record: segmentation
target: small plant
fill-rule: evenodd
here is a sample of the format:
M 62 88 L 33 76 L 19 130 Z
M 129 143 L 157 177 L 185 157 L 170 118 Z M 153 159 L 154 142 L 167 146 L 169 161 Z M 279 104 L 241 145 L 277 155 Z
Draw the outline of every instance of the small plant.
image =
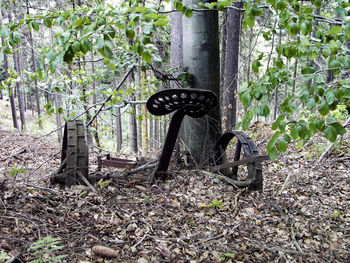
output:
M 207 204 L 204 203 L 199 206 L 202 207 L 209 207 L 207 208 L 215 207 L 220 208 L 218 209 L 222 208 L 223 204 L 224 203 L 215 198 L 211 203 Z
M 14 177 L 18 174 L 25 173 L 25 170 L 23 169 L 18 168 L 15 164 L 10 171 L 10 177 Z
M 235 258 L 235 254 L 231 253 L 224 253 L 223 256 L 222 256 L 218 259 L 223 262 L 228 260 L 229 259 L 233 259 Z
M 60 239 L 55 237 L 49 236 L 47 236 L 33 243 L 28 250 L 28 252 L 33 253 L 31 254 L 37 258 L 29 262 L 31 263 L 35 263 L 54 262 L 60 262 L 64 257 L 65 259 L 66 255 L 57 255 L 58 251 L 62 249 L 65 246 L 60 245 Z
M 0 251 L 0 263 L 6 262 L 6 260 L 10 259 L 10 257 L 5 251 L 1 250 Z

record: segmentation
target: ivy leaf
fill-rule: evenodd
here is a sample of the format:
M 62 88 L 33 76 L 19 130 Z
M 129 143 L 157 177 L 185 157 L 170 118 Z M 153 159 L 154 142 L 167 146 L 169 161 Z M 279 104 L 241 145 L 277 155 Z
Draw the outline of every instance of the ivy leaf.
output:
M 291 136 L 294 141 L 297 140 L 297 139 L 299 136 L 298 128 L 297 125 L 293 125 L 290 132 Z
M 336 128 L 331 125 L 327 127 L 324 131 L 325 136 L 329 141 L 334 142 L 337 138 L 338 133 L 337 132 Z

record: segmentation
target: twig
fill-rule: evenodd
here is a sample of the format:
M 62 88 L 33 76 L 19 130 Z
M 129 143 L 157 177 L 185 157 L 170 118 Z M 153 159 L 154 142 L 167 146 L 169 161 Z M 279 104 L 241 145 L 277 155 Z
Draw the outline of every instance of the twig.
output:
M 238 208 L 239 208 L 238 204 L 238 200 L 241 195 L 247 190 L 245 189 L 242 190 L 235 195 L 235 205 L 234 210 L 232 216 L 234 219 L 238 213 Z
M 102 104 L 100 108 L 98 109 L 94 115 L 86 125 L 87 128 L 93 121 L 94 121 L 97 116 L 102 110 L 107 102 L 111 99 L 113 95 L 109 95 L 101 104 Z M 130 69 L 125 75 L 121 81 L 117 86 L 115 89 L 115 91 L 119 90 L 120 88 L 124 83 L 132 71 L 134 69 Z
M 313 253 L 311 253 L 298 251 L 290 249 L 287 249 L 279 247 L 269 247 L 254 240 L 252 240 L 248 238 L 244 237 L 244 238 L 252 243 L 251 245 L 255 247 L 261 249 L 265 249 L 274 252 L 280 252 L 288 254 L 301 255 L 313 256 L 317 254 Z
M 158 161 L 151 161 L 153 162 L 149 162 L 139 167 L 132 169 L 127 173 L 128 175 L 144 170 L 153 168 L 157 165 Z
M 4 161 L 13 157 L 17 157 L 15 156 L 26 152 L 27 152 L 27 149 L 24 149 L 11 155 L 1 159 L 0 162 Z
M 228 232 L 228 233 L 224 231 L 223 233 L 214 237 L 209 238 L 207 239 L 201 240 L 198 242 L 203 243 L 210 242 L 210 241 L 219 239 L 223 237 L 227 237 L 237 232 L 235 230 L 242 224 L 240 223 L 238 224 L 232 228 L 230 232 Z
M 96 189 L 86 178 L 80 171 L 77 171 L 77 173 L 79 176 L 84 182 L 93 192 L 98 193 L 98 191 Z
M 136 248 L 137 246 L 143 242 L 143 241 L 147 236 L 149 232 L 150 231 L 148 227 L 147 228 L 146 233 L 144 235 L 133 247 Z
M 315 163 L 315 165 L 319 165 L 324 158 L 328 155 L 330 151 L 333 147 L 338 139 L 342 137 L 341 135 L 338 135 L 336 141 L 329 145 L 325 151 L 323 152 L 319 158 Z M 346 127 L 350 122 L 350 118 L 348 118 L 346 122 L 343 125 L 343 127 Z

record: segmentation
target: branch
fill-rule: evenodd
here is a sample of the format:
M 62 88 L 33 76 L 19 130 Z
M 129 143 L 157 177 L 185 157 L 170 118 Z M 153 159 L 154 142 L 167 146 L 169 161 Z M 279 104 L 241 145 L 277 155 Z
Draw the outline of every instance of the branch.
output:
M 105 99 L 101 104 L 102 104 L 100 108 L 99 108 L 91 119 L 86 125 L 87 128 L 94 120 L 97 116 L 102 110 L 107 102 L 112 99 L 112 95 L 111 95 Z M 120 82 L 115 89 L 115 91 L 119 90 L 126 80 L 132 71 L 134 69 L 130 69 Z M 83 112 L 83 114 L 87 112 L 89 110 L 87 110 Z

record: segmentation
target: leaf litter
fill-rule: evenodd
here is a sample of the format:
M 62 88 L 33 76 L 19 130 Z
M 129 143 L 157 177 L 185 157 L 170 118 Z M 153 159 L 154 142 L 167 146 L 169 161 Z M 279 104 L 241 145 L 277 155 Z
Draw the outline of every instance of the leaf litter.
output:
M 316 157 L 310 145 L 302 151 L 295 145 L 275 162 L 263 162 L 264 193 L 252 192 L 225 184 L 213 174 L 176 168 L 174 163 L 171 167 L 173 178 L 163 183 L 152 184 L 149 179 L 152 171 L 145 170 L 134 176 L 129 176 L 123 171 L 111 171 L 120 175 L 117 179 L 96 185 L 97 193 L 85 186 L 75 186 L 70 189 L 49 188 L 49 176 L 59 166 L 58 145 L 31 137 L 0 131 L 0 141 L 2 146 L 0 150 L 0 251 L 18 255 L 24 262 L 35 259 L 27 249 L 36 241 L 46 236 L 59 237 L 64 248 L 58 254 L 67 256 L 60 262 L 188 262 L 192 263 L 203 262 L 350 262 L 350 154 L 347 147 L 340 146 L 319 165 L 315 166 Z M 268 126 L 260 125 L 250 132 L 262 153 L 271 132 Z M 9 172 L 15 165 L 26 170 L 15 178 L 9 178 Z M 314 146 L 325 142 L 322 138 L 315 136 Z M 349 146 L 349 138 L 345 136 L 343 140 Z M 25 148 L 26 152 L 18 153 Z

